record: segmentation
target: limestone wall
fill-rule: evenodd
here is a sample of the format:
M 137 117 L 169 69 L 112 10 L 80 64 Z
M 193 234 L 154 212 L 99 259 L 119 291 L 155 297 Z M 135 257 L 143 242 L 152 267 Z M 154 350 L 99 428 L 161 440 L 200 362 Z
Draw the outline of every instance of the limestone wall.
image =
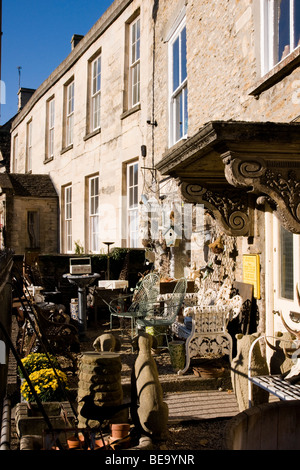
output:
M 57 211 L 57 199 L 43 199 L 27 198 L 14 198 L 11 208 L 12 212 L 8 211 L 7 218 L 10 219 L 10 223 L 9 240 L 7 241 L 9 248 L 14 250 L 15 254 L 24 254 L 27 249 L 31 248 L 29 238 L 27 227 L 27 217 L 28 211 L 36 211 L 39 215 L 39 245 L 38 247 L 42 253 L 52 254 L 57 253 L 58 248 L 57 243 L 58 226 Z

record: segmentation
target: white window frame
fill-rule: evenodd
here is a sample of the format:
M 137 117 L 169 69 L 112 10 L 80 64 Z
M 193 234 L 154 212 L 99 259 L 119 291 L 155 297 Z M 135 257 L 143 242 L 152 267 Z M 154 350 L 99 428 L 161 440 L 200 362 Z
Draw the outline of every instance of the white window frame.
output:
M 32 170 L 32 119 L 29 119 L 31 120 L 27 122 L 26 133 L 26 172 L 31 172 Z
M 100 204 L 99 195 L 99 175 L 97 175 L 89 178 L 89 245 L 91 253 L 99 253 L 100 247 L 100 229 L 99 224 L 100 220 L 99 213 L 99 202 Z
M 65 251 L 70 254 L 73 250 L 72 231 L 72 185 L 69 185 L 64 187 L 64 231 Z
M 55 98 L 51 98 L 47 103 L 47 127 L 48 125 L 47 132 L 47 158 L 51 158 L 54 157 L 54 137 L 55 115 Z
M 91 66 L 91 119 L 90 121 L 91 131 L 94 131 L 100 128 L 101 122 L 100 118 L 101 100 L 101 54 L 96 59 L 92 61 Z
M 66 147 L 67 147 L 73 144 L 73 139 L 74 117 L 74 86 L 75 84 L 73 79 L 67 86 L 66 91 Z
M 297 281 L 300 277 L 300 235 L 285 231 L 281 226 L 278 218 L 273 215 L 272 221 L 273 225 L 273 244 L 272 248 L 273 264 L 272 274 L 274 277 L 272 292 L 274 296 L 274 303 L 273 307 L 274 311 L 282 312 L 284 319 L 291 328 L 295 329 L 289 313 L 294 312 L 300 314 L 300 308 L 297 297 L 296 289 Z M 279 315 L 274 315 L 274 331 L 285 331 L 285 328 L 281 329 L 280 325 L 281 323 Z M 283 246 L 281 237 L 284 231 L 290 242 L 290 249 L 288 244 Z M 289 279 L 290 283 L 285 284 L 284 274 L 286 273 Z M 283 289 L 284 283 L 287 290 Z M 285 263 L 290 263 L 285 265 Z
M 300 0 L 289 0 L 290 13 L 289 22 L 290 31 L 289 40 L 289 49 L 283 57 L 278 57 L 278 47 L 279 35 L 277 30 L 278 20 L 278 11 L 277 7 L 280 0 L 261 0 L 260 7 L 261 5 L 261 72 L 262 76 L 269 72 L 272 68 L 283 60 L 288 55 L 295 50 L 299 46 L 296 43 L 294 23 L 294 14 L 295 2 Z
M 138 247 L 139 221 L 138 212 L 139 202 L 138 179 L 138 161 L 127 164 L 127 209 L 128 231 L 128 247 L 133 248 Z
M 183 30 L 186 36 L 186 22 L 184 18 L 177 27 L 169 41 L 169 145 L 171 146 L 187 136 L 188 124 L 187 102 L 188 96 L 186 62 L 186 42 L 185 44 L 185 48 L 182 47 Z M 174 54 L 174 46 L 178 40 L 178 68 L 178 85 L 174 87 L 174 62 L 173 58 Z M 185 68 L 182 67 L 182 56 L 185 52 Z
M 129 33 L 129 91 L 130 103 L 131 107 L 133 107 L 140 103 L 140 17 L 138 17 L 130 24 Z

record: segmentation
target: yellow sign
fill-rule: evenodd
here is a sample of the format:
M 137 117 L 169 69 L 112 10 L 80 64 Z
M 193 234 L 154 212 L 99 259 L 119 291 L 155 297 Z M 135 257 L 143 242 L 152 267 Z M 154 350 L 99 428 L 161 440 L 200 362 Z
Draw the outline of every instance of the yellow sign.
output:
M 243 255 L 243 282 L 254 285 L 254 292 L 253 294 L 256 299 L 260 299 L 260 262 L 259 255 L 254 254 L 252 255 Z

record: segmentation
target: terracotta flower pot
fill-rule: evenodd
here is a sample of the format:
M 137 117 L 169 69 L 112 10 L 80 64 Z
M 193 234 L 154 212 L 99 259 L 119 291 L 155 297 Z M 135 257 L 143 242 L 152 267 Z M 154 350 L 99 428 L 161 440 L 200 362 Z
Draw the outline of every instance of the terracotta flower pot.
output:
M 98 447 L 99 448 L 104 446 L 103 443 L 102 438 L 97 438 L 96 440 L 95 438 L 95 443 L 96 447 Z M 105 439 L 104 441 L 106 448 L 109 444 L 109 441 Z
M 121 423 L 119 424 L 111 424 L 111 437 L 113 440 L 125 438 L 128 434 L 130 429 L 130 424 L 126 423 Z
M 81 447 L 81 443 L 80 439 L 76 436 L 71 436 L 67 438 L 67 442 L 69 449 L 74 449 L 79 448 Z

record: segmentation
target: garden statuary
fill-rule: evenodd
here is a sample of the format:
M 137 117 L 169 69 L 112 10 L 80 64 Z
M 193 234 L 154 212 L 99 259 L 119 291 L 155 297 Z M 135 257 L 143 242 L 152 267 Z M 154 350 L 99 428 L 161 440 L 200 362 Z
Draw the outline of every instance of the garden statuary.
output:
M 231 369 L 231 373 L 232 385 L 236 396 L 237 402 L 240 412 L 241 412 L 248 408 L 248 365 L 249 351 L 252 343 L 260 334 L 245 335 L 241 334 L 236 334 L 237 344 L 237 356 L 232 360 Z M 257 342 L 253 350 L 251 364 L 252 376 L 263 375 L 268 375 L 269 372 L 266 360 L 262 355 L 259 342 Z M 253 386 L 253 404 L 257 405 L 268 402 L 269 394 L 268 392 L 254 385 Z
M 133 342 L 137 343 L 138 353 L 132 372 L 131 389 L 131 400 L 133 408 L 131 411 L 133 421 L 140 435 L 148 436 L 155 440 L 160 440 L 165 438 L 167 429 L 168 415 L 168 406 L 163 400 L 163 394 L 159 378 L 156 364 L 151 353 L 151 348 L 155 339 L 153 336 L 141 331 L 138 336 L 134 338 Z
M 120 351 L 121 347 L 121 342 L 119 338 L 111 333 L 105 333 L 97 337 L 93 344 L 95 351 L 110 351 L 112 352 L 116 351 Z
M 285 374 L 289 372 L 293 365 L 293 361 L 291 357 L 287 353 L 287 347 L 290 347 L 293 341 L 290 333 L 278 331 L 274 333 L 274 337 L 266 337 L 266 342 L 269 346 L 274 352 L 270 358 L 270 375 L 278 375 Z M 295 352 L 295 348 L 293 351 Z M 272 342 L 272 344 L 269 343 Z
M 121 371 L 122 367 L 120 355 L 118 353 L 106 351 L 102 352 L 90 351 L 82 353 L 79 363 L 79 376 L 77 397 L 78 405 L 78 418 L 80 427 L 85 427 L 85 420 L 81 413 L 81 409 L 83 405 L 82 399 L 88 395 L 92 395 L 95 406 L 117 407 L 123 403 L 123 391 L 121 381 Z M 128 410 L 125 409 L 113 417 L 114 422 L 122 423 L 128 421 Z M 95 419 L 93 423 L 89 421 L 89 427 L 96 427 L 100 424 Z
M 286 381 L 293 385 L 300 382 L 300 361 L 299 357 L 300 351 L 300 331 L 294 330 L 288 326 L 283 317 L 280 312 L 281 319 L 284 326 L 291 335 L 296 338 L 288 343 L 294 343 L 294 347 L 285 347 L 283 340 L 281 346 L 274 346 L 269 342 L 267 338 L 266 339 L 267 343 L 272 350 L 278 351 L 282 351 L 286 357 L 292 359 L 292 365 L 290 370 L 283 372 L 280 376 L 281 379 Z

